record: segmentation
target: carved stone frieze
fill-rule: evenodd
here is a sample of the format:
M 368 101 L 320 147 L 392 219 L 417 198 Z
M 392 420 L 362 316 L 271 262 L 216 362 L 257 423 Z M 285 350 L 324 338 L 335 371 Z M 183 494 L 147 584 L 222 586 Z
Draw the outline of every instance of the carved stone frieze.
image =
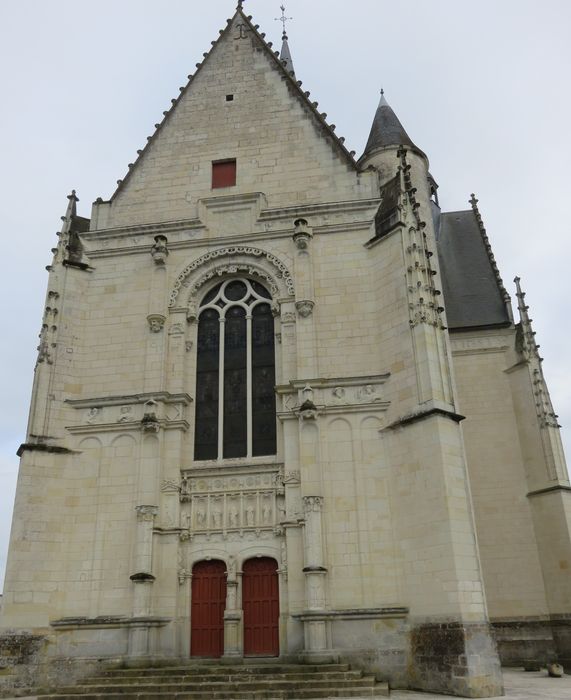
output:
M 277 468 L 273 470 L 253 471 L 236 474 L 229 473 L 212 476 L 204 475 L 195 476 L 190 473 L 185 473 L 180 486 L 180 499 L 183 505 L 181 514 L 183 526 L 187 532 L 185 538 L 190 539 L 199 534 L 219 534 L 226 538 L 231 533 L 237 533 L 242 537 L 248 532 L 274 531 L 279 528 L 285 512 L 283 490 L 283 477 Z
M 158 392 L 154 394 L 142 394 L 127 396 L 117 396 L 99 397 L 91 399 L 68 400 L 67 403 L 82 411 L 82 419 L 79 425 L 66 426 L 71 433 L 91 433 L 130 430 L 157 430 L 161 427 L 168 429 L 180 428 L 187 429 L 188 425 L 185 419 L 185 408 L 193 400 L 186 394 L 172 394 L 165 392 Z
M 320 414 L 350 412 L 362 412 L 372 410 L 386 410 L 389 405 L 383 390 L 383 384 L 387 381 L 389 374 L 358 377 L 320 378 L 311 379 L 309 384 L 301 380 L 296 380 L 287 385 L 278 385 L 277 394 L 283 398 L 284 411 L 277 413 L 281 420 L 297 417 L 304 419 L 313 419 Z

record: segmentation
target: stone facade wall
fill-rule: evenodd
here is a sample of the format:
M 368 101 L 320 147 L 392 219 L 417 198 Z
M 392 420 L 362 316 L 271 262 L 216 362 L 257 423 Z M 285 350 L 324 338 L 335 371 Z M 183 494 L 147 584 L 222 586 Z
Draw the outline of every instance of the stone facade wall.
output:
M 501 690 L 498 659 L 487 616 L 547 615 L 555 610 L 546 603 L 536 521 L 526 498 L 524 462 L 506 365 L 515 332 L 475 336 L 476 349 L 453 338 L 455 389 L 449 336 L 436 304 L 438 268 L 424 156 L 395 148 L 380 152 L 361 173 L 296 94 L 290 82 L 239 13 L 111 203 L 96 202 L 91 231 L 84 234 L 86 266 L 73 270 L 56 259 L 50 274 L 48 297 L 59 301 L 49 356 L 37 364 L 29 435 L 22 454 L 1 625 L 50 636 L 50 659 L 100 657 L 147 660 L 188 659 L 193 564 L 207 558 L 223 561 L 227 571 L 225 654 L 242 658 L 242 565 L 249 557 L 271 557 L 279 565 L 280 657 L 319 661 L 347 658 L 395 684 L 484 698 Z M 278 436 L 276 455 L 215 461 L 193 460 L 197 330 L 200 300 L 222 279 L 241 276 L 261 282 L 271 292 L 275 329 Z M 401 222 L 388 236 L 376 237 L 375 219 L 382 181 L 398 170 L 402 183 Z M 219 191 L 210 189 L 211 161 L 236 157 L 238 185 Z M 567 604 L 557 581 L 562 614 Z M 556 518 L 567 513 L 562 499 Z

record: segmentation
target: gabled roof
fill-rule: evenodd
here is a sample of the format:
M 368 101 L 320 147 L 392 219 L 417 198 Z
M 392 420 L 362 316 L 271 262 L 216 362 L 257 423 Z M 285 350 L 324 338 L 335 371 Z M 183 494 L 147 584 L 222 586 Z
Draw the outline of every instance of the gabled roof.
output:
M 155 124 L 155 132 L 147 138 L 147 142 L 143 149 L 137 151 L 138 156 L 134 163 L 129 163 L 129 169 L 125 177 L 117 182 L 117 188 L 109 200 L 113 202 L 130 178 L 138 163 L 158 134 L 176 109 L 178 104 L 187 92 L 191 89 L 193 81 L 207 63 L 210 56 L 222 39 L 230 32 L 235 20 L 239 20 L 245 23 L 247 29 L 251 31 L 269 58 L 287 82 L 292 94 L 296 96 L 311 115 L 317 126 L 325 131 L 340 156 L 351 167 L 356 170 L 355 151 L 349 152 L 344 145 L 345 139 L 335 134 L 335 125 L 326 121 L 327 114 L 318 112 L 318 103 L 310 100 L 310 92 L 301 90 L 302 81 L 298 81 L 293 71 L 293 66 L 291 55 L 281 58 L 279 51 L 274 51 L 271 42 L 265 42 L 265 33 L 259 31 L 259 25 L 252 24 L 252 16 L 244 13 L 240 3 L 234 15 L 227 20 L 227 26 L 219 31 L 219 36 L 216 40 L 211 42 L 212 48 L 203 54 L 203 62 L 197 63 L 195 73 L 189 75 L 187 84 L 180 88 L 180 94 L 175 98 L 171 100 L 171 106 L 168 110 L 163 112 L 164 118 L 160 123 Z M 104 201 L 99 197 L 98 202 Z

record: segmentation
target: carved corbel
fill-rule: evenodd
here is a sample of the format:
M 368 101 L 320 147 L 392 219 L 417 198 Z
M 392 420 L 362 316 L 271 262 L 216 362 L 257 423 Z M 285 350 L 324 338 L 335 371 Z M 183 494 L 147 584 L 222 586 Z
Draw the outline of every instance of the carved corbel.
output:
M 317 407 L 314 403 L 313 398 L 313 391 L 310 385 L 306 385 L 302 392 L 304 399 L 299 409 L 298 413 L 301 420 L 315 420 L 319 414 Z
M 144 414 L 141 421 L 141 425 L 143 432 L 158 432 L 160 428 L 157 412 L 158 405 L 157 402 L 152 399 L 144 403 Z
M 298 313 L 302 318 L 307 318 L 312 314 L 315 303 L 310 300 L 301 300 L 296 302 L 295 301 L 295 306 Z
M 146 317 L 148 322 L 150 331 L 154 333 L 158 333 L 162 331 L 164 327 L 165 321 L 165 316 L 161 314 L 151 314 Z
M 313 235 L 312 231 L 308 226 L 307 220 L 300 218 L 294 222 L 295 231 L 293 235 L 293 240 L 296 246 L 299 251 L 308 251 Z

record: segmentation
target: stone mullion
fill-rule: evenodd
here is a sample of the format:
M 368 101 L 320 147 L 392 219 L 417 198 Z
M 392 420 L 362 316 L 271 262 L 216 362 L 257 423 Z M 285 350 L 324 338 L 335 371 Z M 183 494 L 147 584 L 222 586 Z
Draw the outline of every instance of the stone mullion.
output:
M 220 325 L 219 340 L 219 393 L 218 416 L 218 460 L 223 460 L 224 420 L 224 355 L 225 333 L 225 318 L 221 317 L 219 321 Z
M 252 412 L 253 390 L 252 382 L 253 380 L 252 355 L 252 315 L 250 309 L 246 316 L 246 379 L 247 401 L 246 409 L 247 421 L 247 457 L 251 457 L 253 453 L 253 419 Z

